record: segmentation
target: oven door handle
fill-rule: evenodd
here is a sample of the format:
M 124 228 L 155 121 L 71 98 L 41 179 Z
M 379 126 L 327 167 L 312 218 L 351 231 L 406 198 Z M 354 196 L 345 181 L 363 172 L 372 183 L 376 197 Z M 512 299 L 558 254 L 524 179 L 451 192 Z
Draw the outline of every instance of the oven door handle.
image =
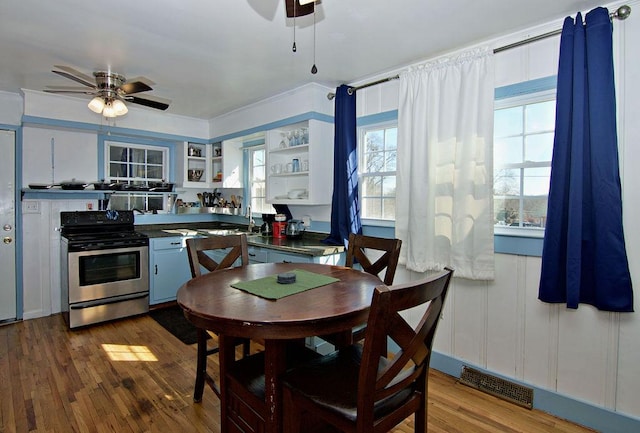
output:
M 150 293 L 146 292 L 138 293 L 97 300 L 90 301 L 77 303 L 70 305 L 69 308 L 74 310 L 78 309 L 82 309 L 121 302 L 148 297 Z

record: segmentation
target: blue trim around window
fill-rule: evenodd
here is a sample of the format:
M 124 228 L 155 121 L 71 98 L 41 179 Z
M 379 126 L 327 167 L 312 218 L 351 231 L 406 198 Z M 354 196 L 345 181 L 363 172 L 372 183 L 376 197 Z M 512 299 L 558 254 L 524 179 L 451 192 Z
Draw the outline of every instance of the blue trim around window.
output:
M 557 84 L 557 76 L 550 76 L 546 77 L 496 88 L 494 92 L 494 96 L 495 100 L 499 100 L 518 96 L 546 91 L 555 89 Z

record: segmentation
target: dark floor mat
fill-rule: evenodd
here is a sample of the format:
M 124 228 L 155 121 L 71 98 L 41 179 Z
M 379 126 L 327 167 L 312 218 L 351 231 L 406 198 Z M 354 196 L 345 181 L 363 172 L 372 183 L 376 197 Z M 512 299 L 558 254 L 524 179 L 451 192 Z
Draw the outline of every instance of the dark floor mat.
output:
M 185 344 L 190 345 L 197 342 L 197 332 L 196 327 L 187 320 L 184 316 L 182 309 L 178 305 L 149 311 L 150 318 L 151 317 L 158 323 L 177 338 Z

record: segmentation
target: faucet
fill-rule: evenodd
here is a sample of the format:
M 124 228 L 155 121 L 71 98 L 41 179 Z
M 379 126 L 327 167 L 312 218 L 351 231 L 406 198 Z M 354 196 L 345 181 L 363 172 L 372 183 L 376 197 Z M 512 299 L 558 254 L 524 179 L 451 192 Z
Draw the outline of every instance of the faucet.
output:
M 248 204 L 247 209 L 245 216 L 246 219 L 249 219 L 248 230 L 250 233 L 253 232 L 253 228 L 255 227 L 255 221 L 252 216 L 251 211 L 251 205 L 249 205 Z

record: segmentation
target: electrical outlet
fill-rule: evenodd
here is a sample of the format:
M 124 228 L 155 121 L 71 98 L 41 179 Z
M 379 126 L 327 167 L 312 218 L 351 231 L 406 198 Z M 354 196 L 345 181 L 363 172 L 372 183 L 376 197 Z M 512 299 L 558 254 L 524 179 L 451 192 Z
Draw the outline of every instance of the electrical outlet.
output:
M 305 227 L 310 227 L 311 223 L 311 217 L 307 215 L 306 215 L 302 217 L 302 221 Z
M 38 214 L 40 213 L 39 202 L 40 201 L 34 200 L 23 200 L 23 214 Z

